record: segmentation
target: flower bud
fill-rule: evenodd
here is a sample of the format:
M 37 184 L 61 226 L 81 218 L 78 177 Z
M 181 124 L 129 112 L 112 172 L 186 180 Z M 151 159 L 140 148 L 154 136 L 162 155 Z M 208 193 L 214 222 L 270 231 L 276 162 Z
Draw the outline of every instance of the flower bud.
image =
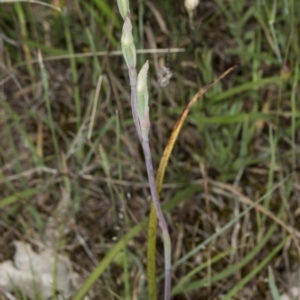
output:
M 138 75 L 137 82 L 137 113 L 141 128 L 141 131 L 143 139 L 144 140 L 148 138 L 148 134 L 150 126 L 149 113 L 149 106 L 148 108 L 149 96 L 147 82 L 147 72 L 149 68 L 149 64 L 147 60 L 146 62 L 141 69 Z
M 125 19 L 129 14 L 130 13 L 129 8 L 129 1 L 127 0 L 117 0 L 117 3 L 119 11 L 123 19 L 125 20 Z
M 147 72 L 149 68 L 149 64 L 147 60 L 146 62 L 141 69 L 138 75 L 137 82 L 137 106 L 139 119 L 143 117 L 148 106 L 148 102 L 149 98 L 147 83 Z
M 194 29 L 193 20 L 193 13 L 195 9 L 198 5 L 199 4 L 199 0 L 185 0 L 185 7 L 188 13 L 189 19 L 189 21 L 191 29 Z
M 187 10 L 189 14 L 193 12 L 194 9 L 198 6 L 199 2 L 199 0 L 185 0 L 185 7 Z
M 137 66 L 136 65 L 136 50 L 132 34 L 132 25 L 130 20 L 129 17 L 126 17 L 125 20 L 123 27 L 121 41 L 122 48 L 122 52 L 128 68 Z

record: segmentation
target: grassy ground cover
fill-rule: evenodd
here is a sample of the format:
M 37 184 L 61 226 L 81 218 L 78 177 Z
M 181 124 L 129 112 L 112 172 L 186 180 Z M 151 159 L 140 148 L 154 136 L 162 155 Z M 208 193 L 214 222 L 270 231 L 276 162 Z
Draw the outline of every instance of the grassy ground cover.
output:
M 138 69 L 148 58 L 150 65 L 148 79 L 151 120 L 150 144 L 156 170 L 171 132 L 185 106 L 200 88 L 208 84 L 230 67 L 238 65 L 235 70 L 211 88 L 193 106 L 180 133 L 166 170 L 161 198 L 172 239 L 172 299 L 277 299 L 286 292 L 292 300 L 291 291 L 299 288 L 299 220 L 300 208 L 299 153 L 300 149 L 299 20 L 300 2 L 296 0 L 272 0 L 208 1 L 202 0 L 190 20 L 182 1 L 161 0 L 141 1 L 130 2 L 135 42 L 138 49 Z M 45 229 L 50 216 L 56 221 L 56 252 L 67 253 L 81 277 L 75 300 L 89 292 L 91 299 L 148 299 L 147 266 L 147 229 L 150 207 L 149 190 L 142 152 L 134 129 L 130 105 L 130 88 L 125 64 L 120 51 L 122 23 L 115 1 L 93 0 L 50 1 L 39 3 L 0 0 L 0 262 L 12 258 L 14 251 L 13 240 L 24 240 L 37 247 L 44 243 Z M 163 289 L 163 244 L 157 239 L 157 288 L 160 297 Z M 174 74 L 166 88 L 160 85 L 155 72 L 164 63 Z

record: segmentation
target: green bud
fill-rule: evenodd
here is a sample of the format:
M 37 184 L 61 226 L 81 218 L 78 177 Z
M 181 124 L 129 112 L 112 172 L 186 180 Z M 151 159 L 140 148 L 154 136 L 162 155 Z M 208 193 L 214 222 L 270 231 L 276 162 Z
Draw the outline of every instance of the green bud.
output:
M 149 67 L 149 65 L 148 60 L 147 60 L 142 67 L 138 75 L 137 87 L 137 91 L 142 91 L 140 92 L 147 90 L 147 74 Z
M 147 60 L 146 62 L 141 69 L 138 75 L 137 84 L 137 113 L 141 128 L 142 135 L 144 140 L 148 136 L 149 128 L 150 128 L 149 113 L 149 106 L 148 108 L 149 96 L 147 82 L 147 72 L 149 68 L 149 64 Z
M 129 1 L 127 0 L 117 0 L 117 3 L 119 11 L 123 19 L 125 20 L 125 19 L 129 14 L 130 13 L 129 6 Z
M 136 49 L 134 43 L 132 32 L 132 25 L 130 20 L 129 17 L 126 17 L 125 20 L 123 27 L 121 41 L 122 48 L 122 52 L 128 68 L 137 66 L 136 65 Z

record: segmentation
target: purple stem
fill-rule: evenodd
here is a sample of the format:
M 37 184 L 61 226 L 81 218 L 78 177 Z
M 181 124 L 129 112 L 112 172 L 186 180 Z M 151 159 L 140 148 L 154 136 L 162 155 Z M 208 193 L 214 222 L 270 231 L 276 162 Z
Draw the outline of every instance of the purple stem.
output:
M 142 142 L 143 151 L 144 153 L 146 166 L 150 188 L 152 199 L 158 218 L 159 222 L 159 226 L 161 227 L 163 240 L 164 244 L 164 249 L 165 271 L 165 281 L 164 300 L 170 300 L 171 278 L 171 242 L 166 221 L 162 212 L 158 197 L 154 176 L 153 166 L 152 161 L 151 152 L 149 144 L 149 140 L 147 140 Z
M 156 188 L 155 180 L 152 161 L 151 152 L 148 138 L 143 141 L 140 125 L 137 114 L 137 73 L 135 67 L 129 68 L 129 72 L 131 91 L 131 105 L 133 118 L 137 133 L 144 152 L 145 161 L 150 188 L 152 200 L 158 217 L 159 222 L 159 226 L 161 227 L 164 246 L 165 273 L 164 300 L 170 300 L 171 280 L 171 242 L 166 221 L 162 212 Z

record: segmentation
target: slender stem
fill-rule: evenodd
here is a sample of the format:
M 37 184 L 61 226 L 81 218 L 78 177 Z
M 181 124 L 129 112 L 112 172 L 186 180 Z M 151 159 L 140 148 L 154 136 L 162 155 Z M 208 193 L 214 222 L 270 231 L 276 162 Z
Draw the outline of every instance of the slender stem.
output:
M 131 91 L 131 108 L 134 122 L 138 136 L 143 149 L 150 188 L 152 199 L 162 232 L 162 236 L 164 245 L 165 284 L 164 293 L 164 300 L 170 300 L 171 280 L 171 242 L 166 221 L 163 215 L 160 204 L 156 187 L 151 154 L 149 143 L 148 132 L 150 127 L 149 112 L 148 106 L 143 113 L 142 120 L 141 120 L 143 128 L 141 128 L 140 120 L 138 115 L 137 100 L 137 73 L 135 65 L 136 65 L 136 49 L 134 45 L 132 33 L 132 25 L 130 20 L 129 5 L 129 0 L 118 0 L 118 6 L 121 14 L 124 20 L 123 32 L 121 41 L 122 45 L 122 50 L 128 69 Z M 148 93 L 144 86 L 148 84 L 143 83 L 142 85 L 144 93 Z M 146 69 L 142 71 L 146 73 L 149 67 L 147 62 Z M 148 94 L 142 94 L 145 96 L 148 98 Z M 148 99 L 141 99 L 144 100 L 148 102 Z M 144 76 L 147 74 L 142 74 L 142 78 Z
M 140 125 L 137 114 L 137 76 L 136 69 L 133 67 L 129 69 L 129 73 L 131 90 L 131 105 L 133 118 L 137 133 L 143 149 L 148 178 L 151 194 L 152 199 L 156 212 L 162 232 L 162 236 L 164 245 L 164 252 L 165 274 L 164 300 L 170 300 L 171 280 L 171 242 L 169 233 L 166 221 L 162 212 L 156 188 L 151 152 L 149 144 L 149 139 L 143 140 Z
M 142 143 L 147 171 L 149 184 L 150 184 L 150 188 L 152 199 L 158 218 L 160 227 L 161 227 L 164 246 L 165 273 L 165 283 L 164 300 L 170 300 L 171 278 L 171 242 L 166 221 L 162 212 L 158 197 L 155 181 L 152 161 L 151 152 L 149 144 L 149 140 L 144 140 Z

